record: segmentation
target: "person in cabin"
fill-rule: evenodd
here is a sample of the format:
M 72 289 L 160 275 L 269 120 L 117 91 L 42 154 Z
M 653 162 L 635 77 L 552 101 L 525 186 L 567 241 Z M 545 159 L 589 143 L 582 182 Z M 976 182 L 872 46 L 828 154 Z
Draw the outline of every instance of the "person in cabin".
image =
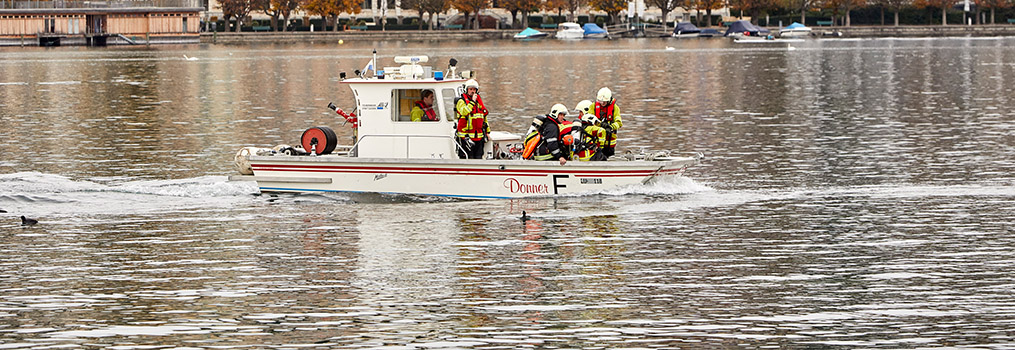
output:
M 415 102 L 410 114 L 411 121 L 415 122 L 424 121 L 437 121 L 437 115 L 433 105 L 434 99 L 434 92 L 431 90 L 423 90 L 421 93 L 421 100 Z
M 573 138 L 571 134 L 572 124 L 566 121 L 567 109 L 564 105 L 559 103 L 552 106 L 549 115 L 535 117 L 525 139 L 525 151 L 522 158 L 540 160 L 558 160 L 560 165 L 564 165 L 570 157 Z
M 482 159 L 484 150 L 484 145 L 490 130 L 487 120 L 488 111 L 483 103 L 479 93 L 479 83 L 473 79 L 469 79 L 464 85 L 465 91 L 456 103 L 457 125 L 457 131 L 456 135 L 460 146 L 459 154 L 460 158 L 475 159 Z
M 574 140 L 574 153 L 573 157 L 581 161 L 596 161 L 605 160 L 603 153 L 599 151 L 604 147 L 607 141 L 607 133 L 605 129 L 599 126 L 600 121 L 591 111 L 593 104 L 590 100 L 583 100 L 576 105 L 575 109 L 578 115 L 578 119 L 573 124 L 572 130 L 575 135 Z
M 610 89 L 606 87 L 602 87 L 597 94 L 597 99 L 593 107 L 592 113 L 600 120 L 599 126 L 606 130 L 607 134 L 607 143 L 602 149 L 604 160 L 615 154 L 615 149 L 617 142 L 617 132 L 623 125 L 618 107 Z

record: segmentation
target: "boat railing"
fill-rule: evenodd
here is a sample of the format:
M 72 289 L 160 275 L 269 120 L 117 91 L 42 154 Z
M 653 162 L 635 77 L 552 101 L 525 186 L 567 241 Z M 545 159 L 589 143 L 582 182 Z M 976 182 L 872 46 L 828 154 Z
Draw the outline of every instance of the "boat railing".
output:
M 404 138 L 406 147 L 405 152 L 405 158 L 409 158 L 410 142 L 411 138 L 437 138 L 450 140 L 455 146 L 458 152 L 463 153 L 461 154 L 467 153 L 455 139 L 454 137 L 447 135 L 428 135 L 384 134 L 374 134 L 370 135 L 364 135 L 350 148 L 349 153 L 352 154 L 357 154 L 358 148 L 362 141 L 368 138 Z

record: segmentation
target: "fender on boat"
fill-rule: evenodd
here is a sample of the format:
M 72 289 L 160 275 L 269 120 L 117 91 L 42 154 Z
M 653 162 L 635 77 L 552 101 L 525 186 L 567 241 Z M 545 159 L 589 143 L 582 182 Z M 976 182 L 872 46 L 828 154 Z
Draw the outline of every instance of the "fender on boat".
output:
M 252 175 L 253 173 L 249 158 L 250 155 L 262 155 L 271 153 L 271 149 L 268 149 L 256 147 L 243 147 L 234 155 L 234 165 L 240 174 L 245 175 Z

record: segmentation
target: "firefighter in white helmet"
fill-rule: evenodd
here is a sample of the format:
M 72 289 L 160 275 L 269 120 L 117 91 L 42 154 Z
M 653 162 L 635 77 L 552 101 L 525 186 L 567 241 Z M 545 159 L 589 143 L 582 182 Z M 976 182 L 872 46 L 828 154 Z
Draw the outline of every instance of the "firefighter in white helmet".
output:
M 576 105 L 575 110 L 579 116 L 572 129 L 575 135 L 574 140 L 573 154 L 572 158 L 584 161 L 604 160 L 601 150 L 605 145 L 607 140 L 607 134 L 605 129 L 599 126 L 600 120 L 592 112 L 593 102 L 588 100 L 583 100 Z
M 598 91 L 596 101 L 592 108 L 592 112 L 600 121 L 599 125 L 607 131 L 607 140 L 606 144 L 601 151 L 605 159 L 613 155 L 615 151 L 617 136 L 617 132 L 623 125 L 620 114 L 620 111 L 613 96 L 612 92 L 608 87 L 603 87 Z
M 576 105 L 575 110 L 578 116 L 577 120 L 581 120 L 586 113 L 590 113 L 590 107 L 593 106 L 593 102 L 589 100 L 582 100 Z
M 558 160 L 560 165 L 564 165 L 571 156 L 571 150 L 573 142 L 572 129 L 572 124 L 567 122 L 565 118 L 568 112 L 567 107 L 559 103 L 552 106 L 548 115 L 536 117 L 533 121 L 525 140 L 525 150 L 522 155 L 527 159 L 544 160 Z
M 478 92 L 479 88 L 478 82 L 473 79 L 469 79 L 464 85 L 465 91 L 461 97 L 456 103 L 457 127 L 456 135 L 460 146 L 459 154 L 460 158 L 475 159 L 482 159 L 485 141 L 487 140 L 490 129 L 487 119 L 489 113 L 484 104 Z

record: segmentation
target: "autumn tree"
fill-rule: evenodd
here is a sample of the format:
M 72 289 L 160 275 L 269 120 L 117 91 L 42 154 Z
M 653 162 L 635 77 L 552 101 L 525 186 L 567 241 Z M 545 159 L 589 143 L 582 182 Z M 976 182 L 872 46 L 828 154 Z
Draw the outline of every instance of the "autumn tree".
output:
M 253 7 L 252 11 L 260 11 L 266 15 L 271 19 L 271 31 L 278 31 L 278 17 L 282 15 L 278 10 L 278 9 L 271 6 L 271 0 L 252 0 L 254 8 Z
M 451 6 L 465 15 L 465 22 L 463 27 L 468 28 L 469 26 L 472 14 L 476 15 L 475 21 L 473 25 L 473 29 L 479 29 L 480 24 L 479 17 L 479 12 L 484 9 L 490 7 L 490 0 L 451 0 Z
M 346 13 L 350 14 L 350 18 L 354 17 L 362 12 L 362 2 L 359 0 L 335 0 L 337 4 L 339 13 Z
M 298 9 L 303 5 L 304 0 L 270 0 L 272 7 L 277 9 L 283 18 L 283 22 L 282 29 L 283 32 L 287 31 L 290 16 Z
M 699 11 L 703 9 L 706 11 L 706 23 L 705 27 L 709 27 L 712 25 L 711 21 L 712 15 L 712 11 L 720 9 L 725 6 L 725 2 L 722 0 L 696 0 L 696 6 Z
M 558 16 L 562 15 L 563 10 L 567 5 L 567 0 L 543 0 L 543 9 L 549 12 L 556 11 Z
M 673 11 L 680 3 L 685 2 L 685 0 L 646 0 L 646 6 L 655 6 L 661 10 L 662 20 L 663 32 L 667 32 L 667 20 L 669 13 Z
M 616 24 L 620 22 L 618 16 L 620 12 L 627 9 L 628 4 L 628 0 L 589 0 L 589 5 L 596 10 L 605 12 L 609 15 L 611 24 Z
M 416 12 L 419 18 L 419 25 L 418 29 L 423 31 L 424 25 L 424 15 L 426 11 L 426 5 L 425 0 L 402 0 L 400 5 L 402 9 Z
M 995 13 L 997 9 L 1005 9 L 1013 7 L 1013 2 L 1010 0 L 976 0 L 977 10 L 979 13 L 980 8 L 990 8 L 990 24 L 995 24 Z
M 842 12 L 843 18 L 842 25 L 847 26 L 851 26 L 851 21 L 850 12 L 855 8 L 864 4 L 864 0 L 826 0 L 824 5 L 825 7 L 833 10 L 833 14 L 837 15 Z
M 775 0 L 730 0 L 729 3 L 730 8 L 738 10 L 742 13 L 746 13 L 751 17 L 753 24 L 758 24 L 759 15 L 764 11 L 766 11 L 775 8 Z
M 324 20 L 326 25 L 330 24 L 334 26 L 334 31 L 338 31 L 338 17 L 341 13 L 338 2 L 337 0 L 308 0 L 304 3 L 303 8 L 308 14 L 321 16 Z
M 521 11 L 520 6 L 520 0 L 502 0 L 498 2 L 503 6 L 503 8 L 511 14 L 512 22 L 512 28 L 515 29 L 527 27 L 527 18 L 520 20 L 519 19 L 518 15 Z
M 223 13 L 223 16 L 227 26 L 230 18 L 235 17 L 236 19 L 235 32 L 240 32 L 243 21 L 249 14 L 252 10 L 254 5 L 252 0 L 220 0 L 219 6 Z
M 451 0 L 426 0 L 426 11 L 429 17 L 427 22 L 432 30 L 434 27 L 434 16 L 440 13 L 447 12 L 451 7 Z
M 565 9 L 569 12 L 568 20 L 572 22 L 577 22 L 577 11 L 582 7 L 588 5 L 588 0 L 564 0 L 566 4 Z
M 540 0 L 504 0 L 502 3 L 505 9 L 511 13 L 513 19 L 516 19 L 518 14 L 521 14 L 520 28 L 528 27 L 528 18 L 530 13 L 538 11 L 541 5 Z M 514 25 L 518 25 L 519 21 L 513 21 Z
M 807 10 L 811 7 L 814 0 L 783 0 L 784 9 L 785 8 L 791 11 L 800 11 L 800 19 L 799 23 L 803 24 L 806 23 L 806 14 Z
M 941 13 L 942 25 L 947 25 L 947 9 L 955 5 L 956 0 L 915 0 L 913 5 L 919 8 L 923 9 L 934 8 L 941 8 Z
M 694 10 L 696 10 L 698 4 L 697 0 L 675 0 L 677 6 L 682 8 L 685 13 L 689 13 Z M 696 11 L 695 24 L 700 26 L 700 11 Z M 666 24 L 666 15 L 665 14 L 662 21 L 665 30 Z M 674 19 L 675 25 L 680 22 L 680 20 Z
M 884 17 L 883 12 L 885 8 L 889 9 L 893 12 L 894 16 L 894 26 L 899 26 L 899 13 L 902 9 L 910 4 L 910 0 L 875 0 L 875 4 L 882 8 L 882 25 L 884 25 Z

